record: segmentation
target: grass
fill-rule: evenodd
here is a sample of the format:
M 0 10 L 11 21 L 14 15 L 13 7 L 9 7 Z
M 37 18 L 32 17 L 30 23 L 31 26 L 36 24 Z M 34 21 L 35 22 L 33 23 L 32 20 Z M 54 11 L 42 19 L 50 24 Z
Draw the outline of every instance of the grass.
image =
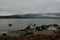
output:
M 54 34 L 48 35 L 42 34 L 38 34 L 36 35 L 27 35 L 15 37 L 16 36 L 0 36 L 0 40 L 60 40 L 60 34 Z
M 33 35 L 29 35 L 17 36 L 18 37 L 14 36 L 0 36 L 0 40 L 60 40 L 60 34 L 56 34 L 52 31 L 45 30 L 43 31 L 33 31 L 36 33 Z

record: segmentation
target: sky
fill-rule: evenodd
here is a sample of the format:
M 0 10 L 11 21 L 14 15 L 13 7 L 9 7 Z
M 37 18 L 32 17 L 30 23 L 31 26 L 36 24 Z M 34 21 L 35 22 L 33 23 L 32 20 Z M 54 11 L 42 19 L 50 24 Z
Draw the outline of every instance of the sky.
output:
M 33 13 L 60 13 L 60 0 L 0 0 L 0 16 L 5 15 L 3 16 L 7 15 L 18 14 L 20 14 Z

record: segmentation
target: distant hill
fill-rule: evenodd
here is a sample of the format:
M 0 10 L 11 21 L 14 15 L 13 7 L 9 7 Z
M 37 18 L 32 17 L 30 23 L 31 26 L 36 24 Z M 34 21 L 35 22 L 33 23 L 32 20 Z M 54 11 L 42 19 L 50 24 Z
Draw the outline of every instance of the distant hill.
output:
M 45 18 L 50 19 L 60 19 L 60 13 L 41 13 L 39 14 L 26 14 L 22 15 L 18 14 L 9 16 L 0 16 L 0 20 L 2 18 L 14 18 L 25 19 L 43 19 L 43 18 L 47 19 Z

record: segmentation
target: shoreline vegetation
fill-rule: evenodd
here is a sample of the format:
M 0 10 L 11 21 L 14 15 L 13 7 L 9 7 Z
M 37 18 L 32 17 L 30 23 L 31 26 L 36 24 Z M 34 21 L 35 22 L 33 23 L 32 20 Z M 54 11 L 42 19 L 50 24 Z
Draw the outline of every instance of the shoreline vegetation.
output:
M 60 26 L 58 24 L 41 25 L 41 26 L 37 26 L 36 24 L 29 24 L 29 25 L 27 25 L 27 27 L 23 29 L 20 30 L 10 31 L 8 30 L 8 33 L 15 33 L 15 34 L 17 33 L 17 34 L 19 34 L 18 36 L 11 36 L 12 35 L 2 34 L 2 36 L 0 36 L 0 40 L 60 40 Z M 53 30 L 50 29 L 50 30 L 47 29 L 51 27 L 55 27 L 56 29 Z M 13 25 L 12 24 L 8 24 L 9 28 L 11 28 Z M 51 34 L 49 33 L 49 31 L 52 31 L 53 33 Z M 46 32 L 47 34 L 45 34 Z M 56 30 L 57 29 L 57 30 Z
M 59 35 L 57 34 L 47 35 L 41 34 L 39 35 L 27 35 L 15 37 L 16 36 L 0 36 L 0 40 L 60 40 L 60 33 Z
M 38 14 L 22 14 L 24 15 L 18 14 L 6 16 L 0 16 L 0 19 L 60 19 L 60 13 L 42 13 Z

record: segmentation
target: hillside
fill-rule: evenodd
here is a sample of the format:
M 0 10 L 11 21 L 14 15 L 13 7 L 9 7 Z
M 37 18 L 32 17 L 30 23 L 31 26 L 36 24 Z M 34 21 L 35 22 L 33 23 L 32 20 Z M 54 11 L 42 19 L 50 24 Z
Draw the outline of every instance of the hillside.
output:
M 60 19 L 60 13 L 42 13 L 38 14 L 26 14 L 22 15 L 18 14 L 9 16 L 0 16 L 0 18 L 14 18 L 25 19 L 46 19 L 44 18 L 51 19 Z

